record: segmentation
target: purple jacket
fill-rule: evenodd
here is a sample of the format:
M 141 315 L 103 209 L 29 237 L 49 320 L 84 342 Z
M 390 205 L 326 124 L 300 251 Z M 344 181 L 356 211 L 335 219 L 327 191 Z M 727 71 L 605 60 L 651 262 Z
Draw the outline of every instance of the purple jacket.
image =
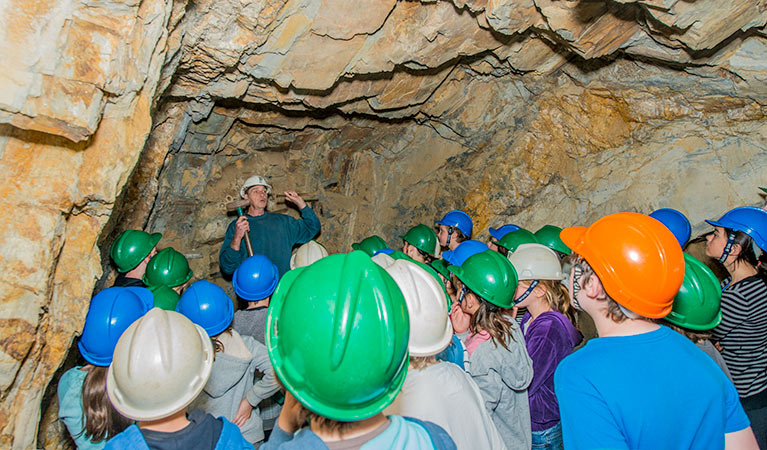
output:
M 556 425 L 560 420 L 559 408 L 554 389 L 554 373 L 558 365 L 582 340 L 582 335 L 564 315 L 555 311 L 549 311 L 541 314 L 528 325 L 531 316 L 529 312 L 524 315 L 521 322 L 527 349 L 533 363 L 533 378 L 528 391 L 532 427 L 532 431 L 542 431 Z

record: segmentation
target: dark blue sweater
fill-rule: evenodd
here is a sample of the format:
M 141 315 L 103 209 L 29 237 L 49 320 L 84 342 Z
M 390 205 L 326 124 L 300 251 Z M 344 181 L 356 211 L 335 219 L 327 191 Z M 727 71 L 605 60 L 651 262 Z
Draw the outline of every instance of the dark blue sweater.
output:
M 290 269 L 290 259 L 293 246 L 307 242 L 319 233 L 321 227 L 319 219 L 310 207 L 306 206 L 301 211 L 302 220 L 283 214 L 266 212 L 262 215 L 257 217 L 247 216 L 250 228 L 249 234 L 253 248 L 254 253 L 264 255 L 277 266 L 280 277 Z M 234 235 L 236 219 L 228 227 L 219 256 L 219 263 L 221 272 L 230 276 L 248 256 L 244 239 L 241 243 L 239 252 L 234 250 L 229 246 Z

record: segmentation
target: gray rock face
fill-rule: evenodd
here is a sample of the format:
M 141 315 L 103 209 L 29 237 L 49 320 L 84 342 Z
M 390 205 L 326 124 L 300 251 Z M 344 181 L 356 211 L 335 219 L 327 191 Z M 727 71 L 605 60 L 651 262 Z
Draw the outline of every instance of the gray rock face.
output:
M 758 194 L 767 158 L 767 7 L 763 0 L 616 0 L 609 2 L 537 0 L 466 0 L 438 1 L 244 0 L 43 1 L 9 0 L 0 7 L 0 174 L 0 205 L 6 213 L 0 228 L 0 448 L 67 448 L 46 391 L 82 326 L 95 282 L 109 274 L 108 248 L 118 231 L 136 227 L 166 234 L 162 244 L 186 253 L 197 277 L 218 279 L 217 254 L 228 221 L 222 205 L 250 173 L 269 175 L 277 191 L 290 188 L 317 193 L 316 208 L 324 225 L 321 240 L 333 252 L 348 251 L 350 243 L 377 232 L 394 247 L 401 245 L 398 236 L 415 223 L 430 224 L 448 209 L 463 208 L 473 215 L 480 239 L 488 227 L 510 222 L 526 226 L 587 224 L 603 214 L 624 210 L 647 212 L 666 205 L 686 212 L 698 232 L 706 229 L 702 221 L 737 205 L 762 203 Z

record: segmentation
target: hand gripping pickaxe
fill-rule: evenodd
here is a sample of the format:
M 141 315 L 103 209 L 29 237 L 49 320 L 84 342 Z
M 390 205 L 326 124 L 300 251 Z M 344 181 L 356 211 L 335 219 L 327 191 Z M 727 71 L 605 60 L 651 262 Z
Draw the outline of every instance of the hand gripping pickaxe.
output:
M 238 217 L 243 216 L 244 212 L 243 208 L 248 207 L 250 204 L 249 200 L 245 199 L 234 201 L 230 201 L 225 204 L 226 212 L 232 212 L 236 211 Z M 252 247 L 249 235 L 249 232 L 246 232 L 244 236 L 246 247 L 247 252 L 248 256 L 253 256 L 254 253 Z M 227 200 L 230 200 L 232 197 L 228 196 Z

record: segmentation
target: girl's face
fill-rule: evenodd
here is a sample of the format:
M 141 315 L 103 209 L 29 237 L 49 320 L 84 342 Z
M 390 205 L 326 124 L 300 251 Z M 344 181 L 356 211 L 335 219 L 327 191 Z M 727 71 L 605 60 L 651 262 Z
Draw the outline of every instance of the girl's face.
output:
M 447 245 L 448 235 L 448 227 L 444 225 L 438 225 L 438 230 L 437 235 L 439 243 L 441 247 L 446 247 Z
M 520 281 L 517 286 L 514 297 L 515 301 L 521 296 L 523 295 L 530 285 L 530 281 Z M 513 305 L 520 308 L 525 308 L 529 306 L 536 294 L 535 292 L 531 292 L 525 299 L 520 302 Z
M 727 242 L 728 238 L 727 234 L 724 228 L 720 227 L 715 227 L 715 230 L 707 236 L 707 241 L 705 250 L 705 254 L 710 257 L 717 259 L 721 257 Z

